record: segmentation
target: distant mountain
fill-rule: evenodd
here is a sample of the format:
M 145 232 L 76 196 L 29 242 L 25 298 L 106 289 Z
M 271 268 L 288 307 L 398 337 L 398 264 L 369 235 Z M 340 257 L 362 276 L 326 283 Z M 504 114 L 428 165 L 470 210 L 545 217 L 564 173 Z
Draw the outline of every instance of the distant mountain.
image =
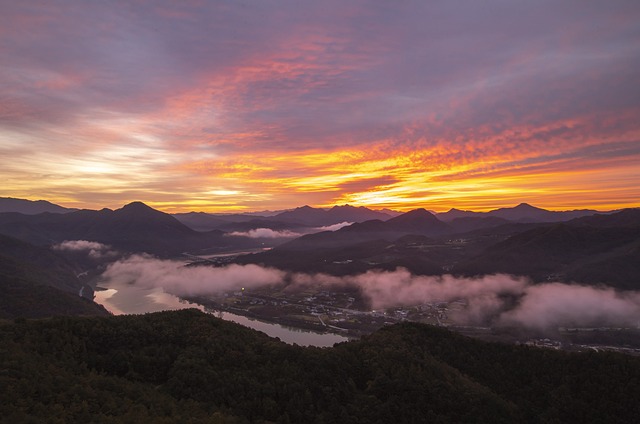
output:
M 484 215 L 480 212 L 477 212 L 461 210 L 452 207 L 449 211 L 442 213 L 437 213 L 436 215 L 441 221 L 448 222 L 459 218 L 480 217 Z
M 276 231 L 287 231 L 301 229 L 301 225 L 287 222 L 273 220 L 269 220 L 264 218 L 259 219 L 253 219 L 248 221 L 238 222 L 233 222 L 222 224 L 218 227 L 221 230 L 227 232 L 244 232 L 257 229 L 268 229 Z M 302 228 L 308 228 L 307 226 Z
M 283 212 L 272 217 L 272 219 L 289 222 L 293 222 L 304 225 L 311 226 L 316 225 L 320 226 L 325 225 L 331 225 L 325 223 L 326 221 L 327 211 L 322 209 L 311 207 L 307 205 L 293 209 L 295 210 Z
M 384 227 L 393 231 L 409 234 L 427 235 L 431 236 L 436 235 L 441 235 L 451 231 L 450 226 L 440 220 L 432 213 L 422 208 L 408 212 L 393 218 L 386 221 Z
M 312 227 L 321 227 L 346 222 L 362 222 L 375 219 L 384 221 L 392 217 L 390 215 L 380 212 L 371 210 L 365 207 L 356 207 L 346 205 L 342 206 L 335 206 L 328 210 L 306 206 L 300 207 L 293 210 L 284 212 L 270 218 L 279 221 L 301 224 Z
M 225 231 L 245 231 L 258 228 L 266 228 L 274 230 L 295 229 L 308 229 L 307 232 L 314 228 L 318 228 L 346 222 L 362 222 L 373 219 L 388 220 L 391 215 L 361 207 L 345 206 L 335 206 L 328 210 L 306 206 L 290 210 L 262 215 L 256 214 L 210 214 L 193 212 L 185 214 L 173 214 L 179 221 L 193 229 L 200 231 L 219 229 Z
M 188 227 L 197 231 L 209 231 L 219 229 L 221 226 L 232 223 L 245 222 L 257 219 L 263 218 L 262 216 L 245 214 L 213 214 L 202 212 L 190 212 L 188 213 L 178 213 L 171 215 L 176 219 Z
M 355 274 L 374 269 L 390 270 L 400 266 L 416 274 L 439 275 L 449 273 L 468 276 L 507 273 L 531 277 L 534 281 L 561 281 L 608 285 L 624 289 L 638 289 L 640 278 L 640 209 L 631 209 L 612 214 L 577 219 L 563 223 L 516 223 L 495 217 L 480 217 L 457 218 L 447 224 L 442 223 L 424 210 L 413 211 L 392 220 L 357 223 L 334 232 L 325 232 L 307 235 L 278 246 L 266 252 L 238 258 L 238 263 L 257 263 L 298 272 L 319 272 L 337 275 Z
M 403 212 L 386 208 L 378 210 L 377 211 L 385 214 L 391 216 L 389 217 L 394 217 L 402 214 Z
M 202 249 L 216 249 L 233 245 L 244 247 L 250 245 L 251 241 L 226 237 L 222 231 L 198 232 L 189 228 L 170 215 L 156 210 L 140 202 L 134 202 L 116 210 L 105 209 L 98 211 L 85 210 L 64 214 L 44 214 L 34 215 L 10 214 L 0 214 L 0 233 L 5 234 L 40 245 L 56 244 L 66 240 L 82 240 L 95 241 L 110 245 L 117 249 L 134 252 L 146 252 L 164 256 L 171 256 L 187 251 L 193 252 Z
M 451 230 L 448 225 L 440 221 L 431 213 L 423 209 L 417 209 L 384 221 L 378 220 L 370 220 L 362 222 L 357 222 L 351 225 L 332 232 L 328 231 L 306 235 L 276 247 L 277 250 L 306 250 L 310 249 L 344 247 L 350 244 L 376 240 L 394 240 L 402 236 L 410 234 L 432 236 L 446 233 Z
M 355 207 L 348 205 L 344 205 L 342 206 L 335 206 L 327 211 L 327 216 L 331 219 L 323 225 L 331 225 L 343 222 L 362 222 L 375 219 L 385 221 L 393 217 L 386 213 L 369 209 L 365 207 Z
M 605 214 L 597 214 L 573 219 L 569 223 L 572 225 L 589 226 L 605 228 L 618 227 L 630 227 L 635 228 L 640 227 L 640 208 L 631 208 L 629 209 L 624 209 L 617 212 Z
M 509 220 L 502 218 L 489 216 L 485 217 L 479 216 L 468 216 L 464 217 L 459 217 L 447 222 L 455 233 L 463 233 L 476 230 L 493 228 L 511 223 Z
M 576 225 L 574 221 L 543 226 L 514 235 L 489 247 L 481 253 L 458 264 L 455 270 L 461 273 L 475 275 L 498 273 L 507 273 L 531 276 L 535 281 L 552 280 L 577 281 L 588 283 L 603 283 L 625 289 L 638 289 L 640 278 L 640 226 L 637 219 L 635 226 L 627 226 L 628 220 L 622 219 L 626 226 L 613 225 L 622 218 L 614 214 L 609 216 L 602 215 L 599 226 Z M 638 214 L 621 211 L 622 217 Z
M 4 197 L 0 197 L 0 213 L 9 212 L 13 212 L 31 215 L 48 212 L 49 213 L 66 213 L 75 211 L 78 209 L 71 209 L 62 207 L 44 200 L 31 201 L 31 200 Z
M 592 210 L 554 211 L 550 211 L 540 208 L 532 206 L 526 203 L 522 203 L 512 208 L 501 208 L 490 212 L 486 215 L 519 222 L 556 222 L 567 221 L 574 218 L 595 214 L 598 211 Z
M 106 310 L 88 299 L 83 298 L 79 295 L 82 285 L 76 276 L 72 265 L 49 249 L 38 247 L 4 235 L 0 235 L 0 318 L 39 318 L 60 315 L 109 315 Z
M 382 239 L 364 240 L 345 233 L 336 240 L 331 240 L 314 248 L 307 244 L 302 248 L 294 248 L 286 244 L 261 253 L 239 257 L 235 262 L 243 264 L 257 263 L 276 268 L 295 272 L 312 273 L 323 273 L 333 275 L 357 275 L 372 269 L 392 271 L 399 267 L 406 268 L 416 274 L 437 275 L 442 273 L 441 259 L 438 254 L 425 254 L 424 247 L 433 244 L 433 240 L 420 236 L 404 236 L 394 242 Z M 298 246 L 293 242 L 293 247 Z
M 284 209 L 282 210 L 266 210 L 251 212 L 245 212 L 240 215 L 246 216 L 261 217 L 270 217 L 292 210 L 290 209 Z
M 514 207 L 508 208 L 501 208 L 487 212 L 477 212 L 452 209 L 447 212 L 437 214 L 438 218 L 446 222 L 449 222 L 455 219 L 462 218 L 471 218 L 492 217 L 499 218 L 515 222 L 562 222 L 585 216 L 589 216 L 598 213 L 598 211 L 586 209 L 581 210 L 561 211 L 551 211 L 533 206 L 526 203 L 522 203 Z

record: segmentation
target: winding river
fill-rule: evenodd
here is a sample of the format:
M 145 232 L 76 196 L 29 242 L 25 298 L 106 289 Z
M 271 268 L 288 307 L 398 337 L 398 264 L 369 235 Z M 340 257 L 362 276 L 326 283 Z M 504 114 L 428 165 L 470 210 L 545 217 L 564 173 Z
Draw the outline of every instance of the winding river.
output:
M 272 337 L 276 337 L 287 343 L 307 346 L 328 347 L 340 342 L 347 341 L 347 337 L 329 333 L 320 333 L 288 327 L 277 324 L 265 322 L 232 313 L 206 310 L 202 305 L 189 302 L 165 292 L 160 287 L 151 289 L 138 287 L 132 284 L 100 284 L 103 289 L 95 291 L 95 301 L 115 315 L 128 314 L 140 314 L 170 310 L 196 308 L 206 312 L 213 312 L 220 318 L 246 326 L 265 333 Z

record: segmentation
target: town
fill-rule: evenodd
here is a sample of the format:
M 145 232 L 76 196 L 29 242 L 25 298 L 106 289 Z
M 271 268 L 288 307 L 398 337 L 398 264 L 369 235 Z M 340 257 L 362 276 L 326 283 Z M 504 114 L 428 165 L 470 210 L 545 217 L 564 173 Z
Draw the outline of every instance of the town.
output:
M 430 303 L 412 307 L 398 307 L 387 309 L 372 310 L 365 307 L 365 303 L 357 291 L 348 289 L 340 290 L 331 290 L 322 287 L 293 290 L 285 288 L 262 287 L 253 289 L 241 288 L 237 291 L 194 298 L 189 298 L 213 310 L 226 311 L 288 326 L 320 332 L 331 332 L 353 337 L 358 337 L 373 332 L 381 327 L 407 320 L 443 326 L 453 325 L 449 318 L 450 309 L 464 307 L 463 303 L 448 303 L 444 302 Z
M 463 313 L 468 304 L 462 299 L 450 302 L 439 301 L 415 305 L 372 310 L 367 307 L 367 303 L 356 289 L 342 288 L 338 290 L 325 287 L 309 287 L 293 289 L 286 287 L 239 288 L 235 291 L 213 295 L 193 297 L 188 299 L 202 305 L 210 312 L 229 312 L 263 321 L 320 333 L 335 333 L 351 338 L 357 338 L 369 334 L 382 327 L 405 321 L 418 322 L 444 327 L 464 335 L 484 340 L 525 345 L 558 350 L 579 351 L 611 351 L 640 356 L 640 328 L 572 328 L 560 327 L 549 334 L 512 328 L 468 325 L 459 325 L 455 319 L 456 315 Z M 624 342 L 608 343 L 613 339 L 620 340 Z

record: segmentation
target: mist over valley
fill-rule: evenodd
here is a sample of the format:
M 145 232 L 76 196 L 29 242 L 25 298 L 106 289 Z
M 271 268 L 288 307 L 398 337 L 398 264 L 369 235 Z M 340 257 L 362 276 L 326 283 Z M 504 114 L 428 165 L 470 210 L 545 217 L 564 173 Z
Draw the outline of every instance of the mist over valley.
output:
M 509 341 L 523 341 L 532 335 L 555 335 L 561 328 L 637 328 L 640 317 L 639 291 L 640 269 L 640 213 L 636 208 L 603 213 L 590 210 L 551 212 L 525 204 L 483 213 L 453 210 L 439 215 L 420 208 L 400 215 L 344 206 L 327 209 L 304 207 L 263 216 L 240 214 L 192 214 L 172 216 L 135 201 L 118 210 L 74 211 L 28 215 L 16 211 L 0 213 L 0 231 L 50 250 L 73 268 L 79 280 L 72 290 L 84 290 L 89 299 L 95 287 L 116 290 L 123 284 L 174 295 L 214 311 L 221 310 L 314 331 L 339 333 L 358 337 L 383 326 L 407 320 L 428 323 L 492 337 L 499 333 L 522 333 Z M 202 229 L 204 219 L 216 226 Z

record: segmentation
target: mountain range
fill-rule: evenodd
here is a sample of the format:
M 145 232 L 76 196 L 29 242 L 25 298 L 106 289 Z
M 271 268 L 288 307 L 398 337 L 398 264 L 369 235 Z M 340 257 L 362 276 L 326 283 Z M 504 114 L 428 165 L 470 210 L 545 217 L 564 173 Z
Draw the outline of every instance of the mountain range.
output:
M 301 272 L 323 272 L 342 275 L 377 269 L 407 268 L 414 273 L 438 275 L 448 273 L 469 276 L 501 272 L 528 276 L 537 281 L 552 279 L 608 284 L 623 288 L 632 288 L 640 278 L 640 209 L 631 209 L 610 213 L 595 213 L 589 210 L 552 212 L 525 204 L 484 213 L 451 210 L 444 214 L 435 214 L 421 208 L 392 217 L 377 211 L 345 205 L 325 210 L 307 206 L 269 216 L 190 214 L 207 220 L 215 219 L 218 229 L 199 232 L 181 222 L 179 218 L 156 210 L 140 202 L 133 202 L 119 209 L 85 210 L 30 215 L 14 212 L 0 213 L 0 233 L 40 246 L 50 246 L 69 240 L 84 240 L 102 243 L 122 252 L 146 252 L 162 257 L 176 257 L 185 252 L 200 254 L 273 247 L 270 251 L 238 257 L 237 263 L 252 263 Z M 323 225 L 340 224 L 335 231 L 322 231 Z
M 172 215 L 180 222 L 198 231 L 209 231 L 233 223 L 256 221 L 263 225 L 269 225 L 273 222 L 278 223 L 286 223 L 291 227 L 320 227 L 333 225 L 346 222 L 357 223 L 372 220 L 386 221 L 403 213 L 387 209 L 380 211 L 362 207 L 355 207 L 348 205 L 337 205 L 328 209 L 305 206 L 283 211 L 271 211 L 248 213 L 232 213 L 216 214 L 200 212 L 177 213 Z M 485 218 L 486 223 L 522 222 L 562 222 L 581 217 L 593 215 L 600 212 L 594 210 L 586 209 L 563 211 L 551 211 L 536 207 L 526 203 L 522 203 L 514 207 L 497 209 L 487 212 L 466 211 L 453 208 L 443 213 L 433 213 L 439 220 L 448 223 L 456 220 L 460 223 L 472 221 L 481 222 L 478 218 Z M 32 215 L 48 212 L 58 214 L 79 211 L 76 209 L 63 207 L 44 200 L 31 201 L 30 200 L 2 197 L 0 201 L 0 213 L 13 212 Z
M 290 210 L 262 216 L 258 213 L 248 214 L 209 214 L 201 212 L 180 213 L 173 215 L 180 221 L 191 228 L 201 231 L 226 228 L 247 229 L 247 225 L 233 227 L 233 224 L 252 222 L 256 224 L 249 229 L 263 228 L 275 229 L 282 229 L 285 222 L 287 229 L 299 229 L 323 227 L 343 223 L 362 222 L 375 219 L 386 220 L 398 215 L 399 213 L 375 211 L 364 207 L 355 207 L 348 205 L 336 206 L 329 209 L 315 208 L 308 206 L 304 206 Z
M 306 235 L 275 247 L 268 251 L 238 258 L 239 263 L 253 263 L 300 272 L 320 272 L 338 275 L 355 274 L 374 269 L 391 270 L 402 266 L 417 274 L 441 275 L 447 273 L 464 276 L 472 276 L 501 273 L 529 276 L 535 281 L 577 281 L 596 284 L 605 284 L 626 289 L 637 289 L 640 278 L 640 209 L 628 209 L 619 212 L 572 219 L 561 223 L 508 223 L 464 232 L 455 232 L 456 219 L 473 219 L 486 220 L 491 218 L 457 218 L 447 224 L 425 210 L 416 210 L 386 221 L 369 221 L 349 226 L 336 231 Z
M 598 211 L 587 209 L 564 211 L 551 211 L 536 207 L 526 203 L 522 203 L 512 208 L 501 208 L 487 212 L 481 212 L 465 211 L 452 208 L 447 212 L 437 214 L 437 217 L 443 221 L 448 222 L 460 218 L 472 218 L 490 217 L 503 219 L 516 222 L 561 222 L 585 216 L 589 216 L 598 213 Z
M 0 197 L 0 213 L 7 212 L 14 212 L 31 215 L 48 212 L 49 213 L 66 213 L 78 210 L 77 209 L 65 208 L 47 201 L 43 200 L 32 201 L 30 200 L 5 197 Z
M 37 245 L 53 245 L 68 240 L 86 240 L 102 243 L 124 251 L 152 253 L 161 256 L 174 256 L 186 251 L 194 252 L 203 249 L 217 249 L 229 246 L 242 247 L 250 244 L 246 240 L 223 237 L 223 231 L 198 232 L 186 226 L 170 215 L 151 208 L 140 202 L 133 202 L 118 210 L 103 209 L 98 211 L 90 210 L 83 210 L 61 214 L 49 213 L 34 215 L 27 215 L 16 213 L 0 213 L 0 232 Z

